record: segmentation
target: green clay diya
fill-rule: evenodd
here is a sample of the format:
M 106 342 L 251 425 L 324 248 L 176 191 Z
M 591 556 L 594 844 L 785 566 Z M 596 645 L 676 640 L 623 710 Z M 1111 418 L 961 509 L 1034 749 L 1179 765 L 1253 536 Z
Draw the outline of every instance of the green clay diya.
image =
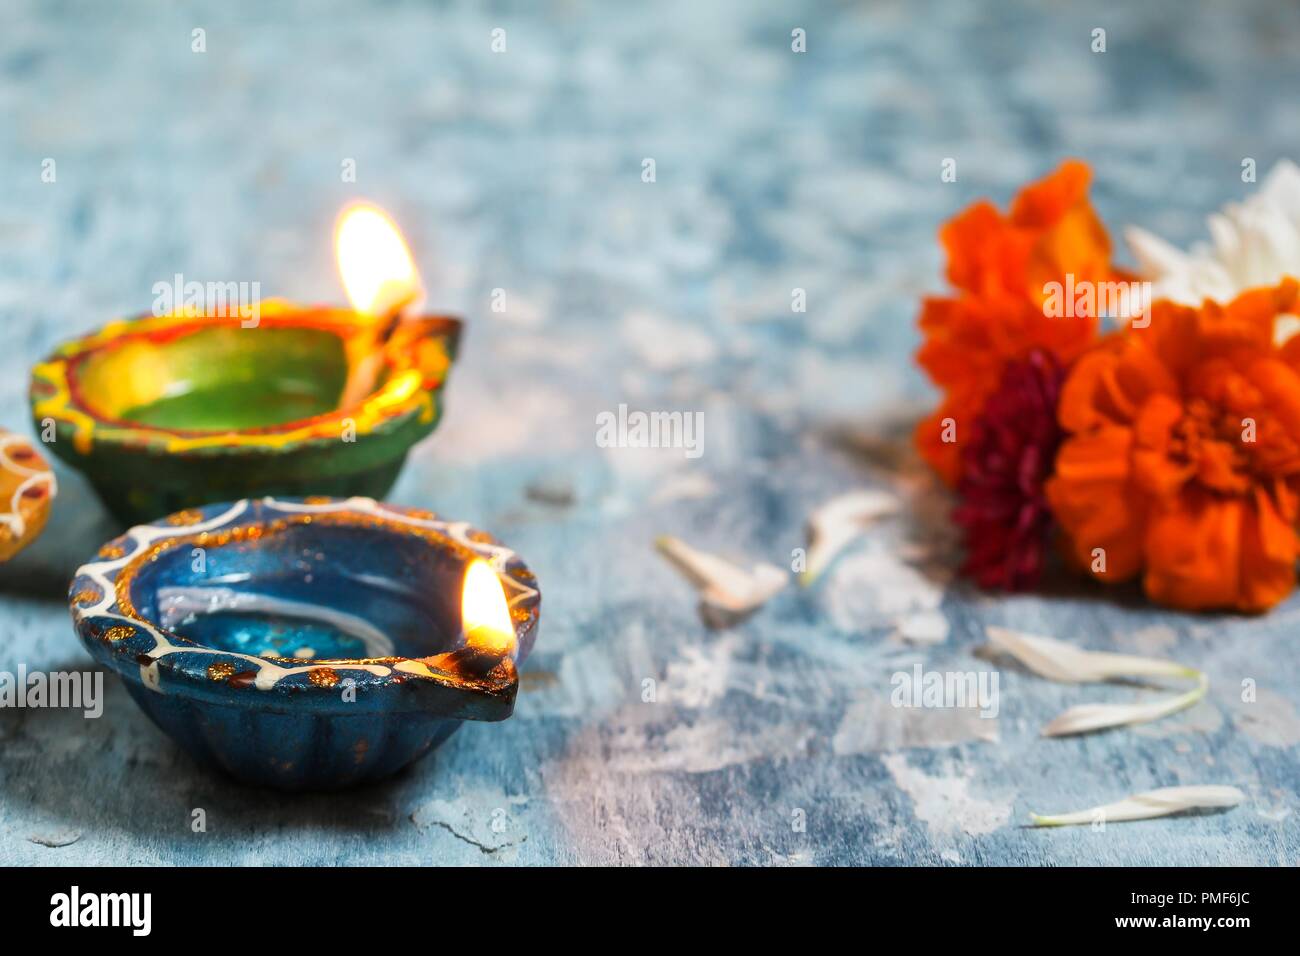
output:
M 184 509 L 243 497 L 313 495 L 383 497 L 396 481 L 410 447 L 433 431 L 441 417 L 441 392 L 456 352 L 461 323 L 453 317 L 405 315 L 419 288 L 401 233 L 392 232 L 406 262 L 350 277 L 343 259 L 344 225 L 340 226 L 340 265 L 354 305 L 359 294 L 368 309 L 351 310 L 264 301 L 254 322 L 245 314 L 189 314 L 190 310 L 112 322 L 97 332 L 65 344 L 33 369 L 30 396 L 33 419 L 56 456 L 86 474 L 110 512 L 130 525 Z M 395 254 L 368 235 L 353 238 L 369 254 Z

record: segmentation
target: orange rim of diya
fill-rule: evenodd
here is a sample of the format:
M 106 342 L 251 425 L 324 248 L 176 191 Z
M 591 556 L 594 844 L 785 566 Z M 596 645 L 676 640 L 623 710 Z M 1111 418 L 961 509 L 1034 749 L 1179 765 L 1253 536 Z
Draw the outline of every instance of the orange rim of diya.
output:
M 0 429 L 0 561 L 7 561 L 39 535 L 44 528 L 57 487 L 56 480 L 46 461 L 25 437 Z

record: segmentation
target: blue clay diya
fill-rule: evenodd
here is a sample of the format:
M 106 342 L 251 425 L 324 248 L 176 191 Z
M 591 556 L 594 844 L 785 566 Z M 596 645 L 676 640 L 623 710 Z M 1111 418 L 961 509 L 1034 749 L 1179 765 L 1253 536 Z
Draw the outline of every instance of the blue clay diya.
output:
M 248 782 L 284 789 L 336 789 L 389 775 L 437 747 L 466 720 L 499 721 L 512 715 L 518 683 L 516 666 L 526 658 L 536 637 L 541 597 L 533 575 L 512 551 L 464 523 L 444 521 L 429 512 L 383 504 L 368 498 L 261 498 L 190 509 L 133 529 L 102 547 L 95 560 L 80 567 L 71 586 L 70 603 L 77 632 L 95 660 L 117 672 L 140 707 L 195 758 Z M 483 641 L 461 621 L 462 586 L 480 561 L 494 572 L 509 610 L 503 641 Z

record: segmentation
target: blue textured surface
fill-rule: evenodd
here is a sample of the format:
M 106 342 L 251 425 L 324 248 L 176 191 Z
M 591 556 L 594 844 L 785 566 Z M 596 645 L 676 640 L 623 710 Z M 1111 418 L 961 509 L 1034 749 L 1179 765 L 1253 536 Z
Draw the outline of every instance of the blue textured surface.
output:
M 920 3 L 414 4 L 89 4 L 9 0 L 0 25 L 0 423 L 25 428 L 27 366 L 67 336 L 148 307 L 158 280 L 260 280 L 264 293 L 339 302 L 328 234 L 337 207 L 361 194 L 387 205 L 411 235 L 436 307 L 463 312 L 469 321 L 440 432 L 416 449 L 391 499 L 475 522 L 526 555 L 547 596 L 542 631 L 512 720 L 468 727 L 394 783 L 344 795 L 287 800 L 203 774 L 141 715 L 114 681 L 99 721 L 72 711 L 0 710 L 0 861 L 26 863 L 1300 863 L 1297 597 L 1260 619 L 1184 616 L 1078 586 L 1004 601 L 951 584 L 940 532 L 945 505 L 906 455 L 906 426 L 933 398 L 910 364 L 917 297 L 940 286 L 936 225 L 979 194 L 1000 200 L 1071 153 L 1094 164 L 1096 205 L 1114 232 L 1134 221 L 1183 243 L 1202 237 L 1204 212 L 1242 194 L 1241 158 L 1267 166 L 1297 144 L 1300 12 L 1284 4 L 1189 2 L 1087 5 Z M 1070 703 L 1138 697 L 1137 689 L 1057 686 L 1004 666 L 997 720 L 889 707 L 890 675 L 903 668 L 982 670 L 983 624 L 1000 623 L 1101 648 L 1170 656 L 1211 674 L 1209 701 L 1162 723 L 1075 739 L 1041 740 L 1037 729 Z M 689 588 L 652 550 L 654 535 L 671 532 L 707 549 L 787 564 L 809 511 L 834 493 L 868 484 L 895 488 L 912 515 L 877 527 L 811 593 L 788 590 L 734 631 L 705 631 Z M 62 598 L 69 575 L 114 529 L 78 476 L 66 472 L 48 533 L 0 576 L 0 669 L 86 667 Z M 1051 832 L 1023 828 L 1027 812 L 1074 809 L 1177 783 L 1235 783 L 1248 801 L 1229 813 Z M 619 405 L 705 412 L 704 456 L 595 447 L 594 416 Z M 938 609 L 951 626 L 939 644 L 908 643 L 906 621 Z M 790 314 L 794 287 L 807 289 L 808 313 Z M 807 30 L 808 53 L 790 52 L 792 28 Z M 1107 53 L 1089 51 L 1096 26 L 1108 29 Z M 957 159 L 958 182 L 939 182 L 944 158 Z M 206 28 L 207 53 L 191 53 L 193 28 Z M 57 161 L 57 182 L 41 182 L 42 159 Z M 489 49 L 495 27 L 506 29 L 507 53 Z M 339 181 L 346 158 L 356 159 L 357 183 Z M 656 183 L 641 182 L 645 157 L 656 159 Z M 1257 681 L 1256 702 L 1242 702 L 1242 680 Z M 194 809 L 206 811 L 207 832 L 191 831 Z

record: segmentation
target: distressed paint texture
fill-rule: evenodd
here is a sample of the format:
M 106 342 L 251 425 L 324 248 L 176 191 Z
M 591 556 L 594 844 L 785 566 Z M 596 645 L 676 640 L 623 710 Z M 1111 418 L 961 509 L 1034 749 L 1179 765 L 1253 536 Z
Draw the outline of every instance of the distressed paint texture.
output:
M 512 721 L 465 727 L 439 753 L 393 781 L 351 794 L 293 797 L 256 792 L 200 772 L 141 715 L 111 679 L 101 720 L 66 711 L 0 710 L 0 863 L 1300 864 L 1299 598 L 1263 618 L 1187 617 L 1069 583 L 1040 596 L 993 599 L 952 583 L 944 499 L 912 463 L 904 435 L 932 396 L 910 363 L 918 296 L 941 285 L 936 226 L 979 194 L 1001 199 L 1069 153 L 1094 163 L 1097 205 L 1114 230 L 1131 220 L 1183 242 L 1202 237 L 1201 214 L 1240 194 L 1243 155 L 1266 167 L 1297 144 L 1300 12 L 1283 4 L 1186 2 L 1087 5 L 926 3 L 328 3 L 64 4 L 9 0 L 0 27 L 0 423 L 25 430 L 27 366 L 59 342 L 117 315 L 149 309 L 155 281 L 260 280 L 264 294 L 341 302 L 328 239 L 336 208 L 359 195 L 386 204 L 410 234 L 435 306 L 463 312 L 469 324 L 440 432 L 416 449 L 391 499 L 465 519 L 496 533 L 528 559 L 544 589 L 541 635 Z M 1169 655 L 1212 675 L 1209 701 L 1156 727 L 1059 740 L 1040 739 L 1039 727 L 1074 702 L 1132 697 L 1134 689 L 1059 687 L 1004 665 L 997 719 L 889 707 L 890 675 L 909 668 L 982 670 L 996 665 L 976 654 L 986 622 L 1052 634 L 1097 649 Z M 902 495 L 909 516 L 879 522 L 811 592 L 789 588 L 731 633 L 703 629 L 690 587 L 653 552 L 654 536 L 673 533 L 704 549 L 787 565 L 809 510 L 835 494 L 868 485 Z M 115 531 L 78 476 L 60 473 L 61 495 L 45 538 L 0 573 L 0 669 L 86 667 L 62 594 L 72 570 Z M 1064 832 L 1025 829 L 1028 812 L 1088 807 L 1153 787 L 1195 783 L 1237 784 L 1249 798 L 1233 812 Z M 595 447 L 594 416 L 618 406 L 705 412 L 704 455 Z M 1089 51 L 1095 26 L 1108 29 L 1107 53 Z M 492 28 L 507 30 L 507 54 L 490 52 Z M 944 157 L 957 159 L 957 183 L 939 182 Z M 793 28 L 807 30 L 808 53 L 790 52 Z M 207 53 L 190 52 L 193 28 L 206 29 Z M 791 313 L 793 289 L 806 290 L 808 312 Z M 57 182 L 40 181 L 44 158 L 57 161 Z M 656 183 L 641 182 L 644 158 L 656 159 Z M 357 183 L 339 181 L 347 158 L 356 160 Z

